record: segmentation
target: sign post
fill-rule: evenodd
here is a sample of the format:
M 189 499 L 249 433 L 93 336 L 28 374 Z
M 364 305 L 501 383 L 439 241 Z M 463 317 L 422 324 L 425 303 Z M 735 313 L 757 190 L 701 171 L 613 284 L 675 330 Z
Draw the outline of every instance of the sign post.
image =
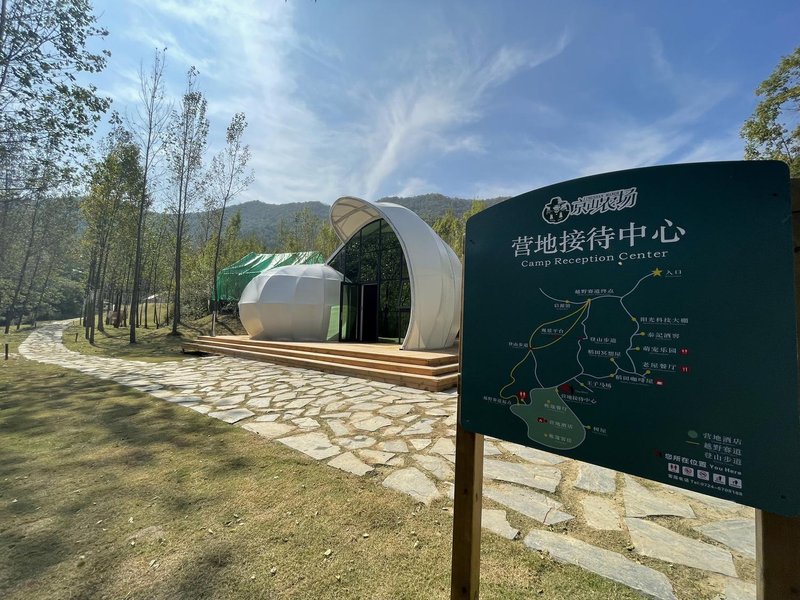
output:
M 758 600 L 778 600 L 790 598 L 800 598 L 800 517 L 787 517 L 756 509 L 756 580 Z M 796 286 L 800 279 L 800 255 L 797 250 L 800 246 L 800 179 L 792 179 L 791 185 L 792 226 L 795 249 L 794 271 Z M 796 316 L 798 323 L 798 332 L 800 335 L 800 297 L 796 297 Z M 800 402 L 800 392 L 797 400 Z
M 485 210 L 468 220 L 465 247 L 464 308 L 461 344 L 462 367 L 458 430 L 488 435 L 758 508 L 759 599 L 774 600 L 800 594 L 798 549 L 800 525 L 800 422 L 791 211 L 788 168 L 775 160 L 652 167 L 582 178 L 526 193 Z M 459 508 L 459 492 L 467 489 L 456 481 L 456 527 L 463 527 L 465 517 L 481 510 Z M 463 473 L 473 473 L 472 489 L 481 485 L 476 459 Z

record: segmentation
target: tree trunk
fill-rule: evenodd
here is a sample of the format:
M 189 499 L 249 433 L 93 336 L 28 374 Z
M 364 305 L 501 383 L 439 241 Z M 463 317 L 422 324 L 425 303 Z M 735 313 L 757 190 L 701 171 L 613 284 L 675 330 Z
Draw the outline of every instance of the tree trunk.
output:
M 35 235 L 35 232 L 41 198 L 37 196 L 34 206 L 34 212 L 31 219 L 31 224 L 28 243 L 16 287 L 10 304 L 7 311 L 5 325 L 4 333 L 9 334 L 11 325 L 15 316 L 16 306 L 23 283 L 28 262 L 32 253 Z

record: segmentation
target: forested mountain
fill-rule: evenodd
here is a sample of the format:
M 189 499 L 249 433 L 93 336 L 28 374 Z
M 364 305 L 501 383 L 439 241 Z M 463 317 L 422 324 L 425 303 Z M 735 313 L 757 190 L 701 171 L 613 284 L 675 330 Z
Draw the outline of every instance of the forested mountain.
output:
M 277 249 L 280 223 L 291 224 L 304 209 L 323 221 L 327 221 L 331 206 L 318 202 L 271 204 L 258 201 L 249 201 L 230 206 L 225 217 L 226 224 L 233 215 L 239 212 L 241 219 L 241 236 L 253 235 L 269 249 Z M 390 202 L 402 205 L 415 212 L 430 225 L 450 211 L 459 219 L 469 210 L 473 200 L 446 196 L 441 194 L 426 194 L 410 197 L 383 197 L 379 202 Z M 188 227 L 191 234 L 199 234 L 202 227 L 204 213 L 198 212 L 188 214 Z M 506 199 L 504 196 L 483 201 L 489 206 Z
M 426 194 L 410 197 L 383 197 L 378 202 L 390 202 L 404 206 L 415 212 L 430 225 L 451 210 L 457 218 L 461 218 L 470 208 L 475 199 L 466 199 L 446 196 L 441 194 Z M 490 199 L 480 199 L 487 207 L 491 206 L 508 198 L 509 197 L 498 197 Z

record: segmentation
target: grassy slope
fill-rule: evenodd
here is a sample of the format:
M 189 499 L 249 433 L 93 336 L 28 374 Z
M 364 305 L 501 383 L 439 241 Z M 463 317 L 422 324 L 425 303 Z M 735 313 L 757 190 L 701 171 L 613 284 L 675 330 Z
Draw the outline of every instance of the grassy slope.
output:
M 179 336 L 172 336 L 170 327 L 137 329 L 137 343 L 132 346 L 129 342 L 129 328 L 115 328 L 108 326 L 101 332 L 96 330 L 94 346 L 84 338 L 84 329 L 79 325 L 77 320 L 64 332 L 63 341 L 69 349 L 89 355 L 96 355 L 117 358 L 155 362 L 178 360 L 185 358 L 181 350 L 182 343 L 202 335 L 209 335 L 211 330 L 211 317 L 206 317 L 179 326 Z M 217 335 L 238 335 L 246 333 L 237 317 L 225 314 L 217 324 Z
M 448 597 L 451 520 L 440 503 L 418 510 L 408 497 L 386 490 L 373 479 L 350 476 L 244 431 L 109 382 L 98 381 L 74 372 L 17 358 L 0 364 L 0 530 L 0 596 L 8 600 L 100 598 L 196 599 L 331 598 L 408 599 Z M 572 567 L 559 565 L 521 546 L 485 533 L 482 548 L 482 598 L 617 599 L 639 598 L 638 594 Z M 12 352 L 23 336 L 11 336 Z

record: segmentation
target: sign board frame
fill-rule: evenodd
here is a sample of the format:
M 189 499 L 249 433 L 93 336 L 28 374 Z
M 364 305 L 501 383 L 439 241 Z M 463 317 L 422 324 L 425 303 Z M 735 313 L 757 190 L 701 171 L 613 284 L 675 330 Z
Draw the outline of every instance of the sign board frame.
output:
M 456 458 L 456 476 L 452 581 L 451 598 L 477 598 L 479 586 L 480 521 L 482 484 L 483 435 L 469 431 L 462 426 L 463 389 L 459 389 L 459 423 L 457 429 Z M 784 598 L 800 589 L 800 576 L 795 571 L 796 564 L 800 564 L 800 553 L 797 542 L 800 537 L 800 520 L 796 517 L 779 515 L 769 511 L 757 510 L 757 574 L 759 599 L 766 600 Z M 795 240 L 800 240 L 800 181 L 792 180 L 792 212 Z M 795 254 L 795 273 L 798 273 L 797 254 Z M 465 263 L 469 269 L 469 254 Z M 795 316 L 800 315 L 796 308 Z M 797 399 L 796 388 L 794 394 Z

